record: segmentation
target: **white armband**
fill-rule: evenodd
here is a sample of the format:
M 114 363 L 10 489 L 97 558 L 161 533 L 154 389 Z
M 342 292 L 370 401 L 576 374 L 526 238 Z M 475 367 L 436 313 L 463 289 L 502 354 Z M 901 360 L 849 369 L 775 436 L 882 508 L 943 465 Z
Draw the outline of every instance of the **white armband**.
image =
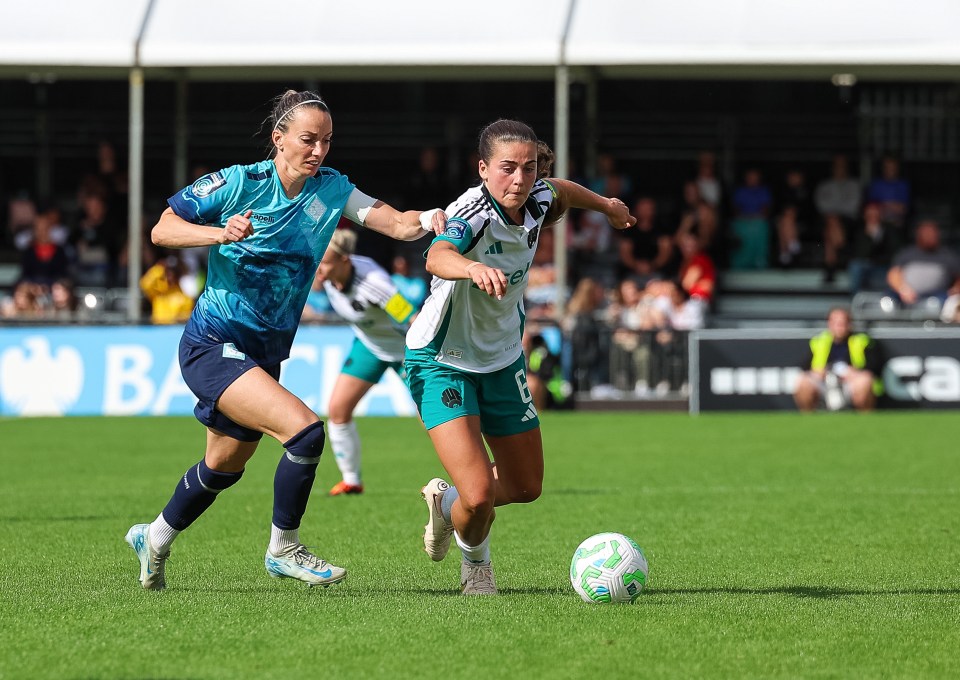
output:
M 365 221 L 370 209 L 374 207 L 378 200 L 367 195 L 358 189 L 354 188 L 349 197 L 343 212 L 344 217 L 360 225 L 365 225 Z
M 438 207 L 434 209 L 428 210 L 420 213 L 419 220 L 421 227 L 425 231 L 433 231 L 432 223 L 432 219 L 435 214 L 441 211 Z

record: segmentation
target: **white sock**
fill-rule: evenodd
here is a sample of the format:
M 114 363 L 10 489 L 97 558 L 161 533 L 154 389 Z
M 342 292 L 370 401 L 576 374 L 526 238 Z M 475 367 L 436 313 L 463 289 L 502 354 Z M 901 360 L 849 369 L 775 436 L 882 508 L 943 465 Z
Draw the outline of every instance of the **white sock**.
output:
M 441 495 L 440 506 L 440 510 L 445 522 L 452 523 L 452 505 L 459 496 L 459 493 L 456 487 L 451 486 Z
M 457 544 L 462 551 L 463 561 L 472 564 L 489 564 L 491 561 L 489 544 L 490 538 L 489 533 L 478 546 L 468 546 L 462 539 L 458 532 L 455 531 L 454 534 Z
M 276 556 L 293 549 L 300 545 L 299 536 L 299 529 L 283 530 L 271 524 L 271 537 L 269 547 L 270 553 Z
M 361 445 L 355 422 L 351 420 L 345 423 L 339 424 L 328 421 L 327 429 L 337 465 L 341 472 L 344 483 L 358 487 L 361 483 L 360 469 L 361 455 Z
M 162 554 L 167 552 L 174 540 L 181 532 L 175 529 L 167 523 L 161 512 L 155 520 L 150 524 L 148 532 L 149 540 L 151 545 L 156 552 Z

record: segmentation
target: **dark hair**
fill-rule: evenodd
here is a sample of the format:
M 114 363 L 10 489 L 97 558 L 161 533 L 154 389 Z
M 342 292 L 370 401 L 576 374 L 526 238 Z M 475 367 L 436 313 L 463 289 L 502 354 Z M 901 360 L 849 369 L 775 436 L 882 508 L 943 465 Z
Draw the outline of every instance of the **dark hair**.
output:
M 523 142 L 538 143 L 538 139 L 532 128 L 522 122 L 508 119 L 501 119 L 487 125 L 480 133 L 478 151 L 481 159 L 486 163 L 490 163 L 495 145 L 501 143 Z M 539 160 L 539 146 L 538 148 L 538 162 Z
M 538 178 L 542 179 L 550 176 L 555 158 L 554 152 L 545 142 L 537 140 L 537 168 Z
M 294 112 L 304 107 L 311 107 L 329 113 L 330 109 L 319 95 L 311 91 L 303 91 L 287 90 L 273 100 L 273 106 L 270 114 L 264 122 L 262 127 L 269 127 L 271 136 L 273 130 L 278 130 L 282 133 L 286 133 Z M 275 150 L 271 137 L 268 141 L 268 147 L 273 154 Z

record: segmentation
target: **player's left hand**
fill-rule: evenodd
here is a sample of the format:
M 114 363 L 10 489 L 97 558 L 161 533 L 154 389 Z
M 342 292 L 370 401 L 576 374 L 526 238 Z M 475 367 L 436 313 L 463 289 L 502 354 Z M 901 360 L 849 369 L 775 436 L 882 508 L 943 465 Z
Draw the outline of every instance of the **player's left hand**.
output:
M 446 227 L 447 217 L 445 213 L 442 209 L 435 209 L 422 212 L 419 217 L 422 228 L 426 231 L 433 231 L 435 235 L 439 236 L 443 233 Z
M 636 218 L 630 214 L 626 205 L 618 198 L 607 199 L 607 208 L 604 212 L 610 225 L 619 230 L 628 228 L 636 224 Z

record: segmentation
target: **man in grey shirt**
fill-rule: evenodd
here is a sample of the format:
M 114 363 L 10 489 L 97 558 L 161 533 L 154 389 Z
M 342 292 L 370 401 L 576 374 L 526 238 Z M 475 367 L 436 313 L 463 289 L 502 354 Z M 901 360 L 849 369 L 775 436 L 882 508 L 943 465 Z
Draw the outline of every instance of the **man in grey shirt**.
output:
M 915 236 L 915 244 L 899 251 L 895 256 L 888 274 L 887 280 L 893 292 L 897 294 L 904 306 L 912 306 L 918 303 L 930 304 L 928 300 L 933 297 L 941 305 L 948 296 L 960 293 L 960 257 L 951 249 L 941 244 L 939 227 L 934 220 L 923 220 L 917 226 Z

